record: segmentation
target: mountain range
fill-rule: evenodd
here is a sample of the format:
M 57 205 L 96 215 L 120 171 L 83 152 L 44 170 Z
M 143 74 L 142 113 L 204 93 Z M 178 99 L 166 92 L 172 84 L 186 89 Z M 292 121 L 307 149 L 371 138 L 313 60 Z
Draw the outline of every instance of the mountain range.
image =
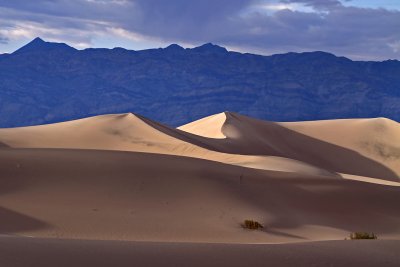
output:
M 78 50 L 66 44 L 47 42 L 37 38 L 13 53 L 0 55 L 0 127 L 13 127 L 49 123 L 108 113 L 134 112 L 169 125 L 176 126 L 213 114 L 228 110 L 265 120 L 280 121 L 292 121 L 349 118 L 384 117 L 400 121 L 400 61 L 390 60 L 380 62 L 366 61 L 355 61 L 324 52 L 289 53 L 266 56 L 234 52 L 210 43 L 194 48 L 184 48 L 175 44 L 162 48 L 137 51 L 120 48 L 108 49 L 103 48 Z

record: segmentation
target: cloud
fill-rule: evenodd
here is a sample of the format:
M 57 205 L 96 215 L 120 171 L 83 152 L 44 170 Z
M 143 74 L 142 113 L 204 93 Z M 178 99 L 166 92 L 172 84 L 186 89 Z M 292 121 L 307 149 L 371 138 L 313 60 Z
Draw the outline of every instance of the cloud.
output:
M 35 34 L 49 40 L 64 41 L 79 47 L 88 47 L 98 40 L 110 39 L 121 40 L 134 44 L 143 42 L 160 43 L 174 42 L 195 45 L 207 42 L 212 42 L 245 51 L 253 51 L 266 54 L 294 51 L 305 51 L 322 50 L 357 59 L 377 59 L 400 58 L 400 11 L 396 10 L 365 8 L 352 6 L 350 1 L 344 5 L 338 0 L 190 0 L 40 0 L 34 1 L 16 0 L 12 1 L 0 0 L 0 35 L 9 39 L 27 38 Z M 0 42 L 7 41 L 0 37 Z
M 190 41 L 198 43 L 205 42 L 214 35 L 217 36 L 224 32 L 228 32 L 232 31 L 232 24 L 228 21 L 231 21 L 244 9 L 253 1 L 246 0 L 225 0 L 213 1 L 191 0 L 192 1 L 182 0 L 167 1 L 159 0 L 136 0 L 135 6 L 137 16 L 132 19 L 131 23 L 126 26 L 133 31 L 139 32 L 145 35 L 150 35 L 159 37 L 170 40 L 186 41 Z
M 355 59 L 377 59 L 400 58 L 399 50 L 393 49 L 393 45 L 400 39 L 400 31 L 400 12 L 381 9 L 367 9 L 352 7 L 335 6 L 331 11 L 322 13 L 316 12 L 312 13 L 295 11 L 288 9 L 280 10 L 269 16 L 254 14 L 249 15 L 245 20 L 246 26 L 241 35 L 222 40 L 233 45 L 251 45 L 257 48 L 272 52 L 289 51 L 299 51 L 322 50 L 351 57 Z
M 8 38 L 4 36 L 1 36 L 0 34 L 0 44 L 5 44 L 9 42 Z
M 343 5 L 341 3 L 339 0 L 283 0 L 280 2 L 287 3 L 301 3 L 307 6 L 310 6 L 316 9 L 327 9 L 329 10 Z

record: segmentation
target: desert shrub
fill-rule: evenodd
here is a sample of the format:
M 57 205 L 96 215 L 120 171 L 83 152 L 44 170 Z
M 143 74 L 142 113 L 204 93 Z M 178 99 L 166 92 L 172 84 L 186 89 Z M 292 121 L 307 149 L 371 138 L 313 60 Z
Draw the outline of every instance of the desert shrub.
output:
M 351 240 L 364 239 L 377 239 L 377 237 L 374 233 L 362 232 L 355 232 L 350 234 L 350 238 Z
M 262 224 L 256 221 L 252 220 L 245 220 L 243 224 L 242 223 L 242 227 L 247 229 L 256 230 L 264 228 Z

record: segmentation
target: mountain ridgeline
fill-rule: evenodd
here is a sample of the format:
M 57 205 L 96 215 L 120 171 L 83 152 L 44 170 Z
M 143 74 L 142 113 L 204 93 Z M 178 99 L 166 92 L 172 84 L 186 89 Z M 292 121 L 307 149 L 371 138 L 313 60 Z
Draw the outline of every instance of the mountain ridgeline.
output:
M 164 48 L 135 51 L 121 48 L 77 50 L 65 44 L 47 42 L 37 38 L 12 54 L 0 54 L 0 127 L 13 127 L 47 123 L 86 117 L 92 115 L 111 113 L 134 112 L 164 123 L 175 126 L 226 110 L 233 111 L 261 119 L 277 121 L 290 121 L 347 118 L 384 117 L 400 121 L 400 62 L 396 60 L 377 62 L 354 61 L 323 52 L 292 53 L 264 56 L 233 52 L 209 43 L 189 50 L 174 44 Z

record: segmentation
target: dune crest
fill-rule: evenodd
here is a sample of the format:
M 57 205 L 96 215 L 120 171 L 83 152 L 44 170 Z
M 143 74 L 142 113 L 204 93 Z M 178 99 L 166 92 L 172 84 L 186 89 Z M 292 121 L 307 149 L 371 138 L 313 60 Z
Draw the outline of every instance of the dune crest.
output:
M 311 165 L 289 159 L 266 156 L 244 155 L 220 152 L 225 145 L 219 148 L 220 144 L 216 143 L 211 139 L 188 133 L 184 131 L 171 128 L 135 114 L 134 113 L 103 115 L 77 120 L 53 124 L 9 129 L 0 129 L 0 140 L 6 147 L 17 148 L 46 148 L 85 149 L 131 151 L 175 155 L 207 159 L 235 165 L 261 169 L 306 173 L 315 175 L 320 174 L 331 175 L 331 173 Z M 225 113 L 221 113 L 212 122 L 224 122 Z
M 219 127 L 220 131 L 226 138 L 222 140 L 210 140 L 209 144 L 216 150 L 227 153 L 263 156 L 275 156 L 297 160 L 333 172 L 379 178 L 394 181 L 399 181 L 400 171 L 400 124 L 385 118 L 369 119 L 355 119 L 319 121 L 291 122 L 273 122 L 258 120 L 235 113 L 225 112 L 226 120 L 222 123 L 213 126 L 211 120 L 202 119 L 196 128 L 196 122 L 190 123 L 189 127 L 182 125 L 179 129 L 188 131 L 193 134 L 201 136 L 204 131 L 209 128 L 216 132 L 215 127 Z M 202 131 L 195 131 L 201 127 Z M 205 122 L 211 122 L 210 126 Z
M 322 176 L 339 177 L 341 173 L 351 175 L 348 177 L 359 176 L 398 182 L 400 171 L 400 127 L 398 123 L 385 119 L 361 119 L 283 123 L 258 120 L 231 112 L 222 112 L 182 126 L 175 129 L 131 113 L 104 115 L 66 122 L 46 125 L 6 129 L 0 129 L 0 141 L 5 147 L 18 148 L 51 148 L 113 150 L 165 154 L 199 158 L 252 168 Z
M 380 239 L 399 239 L 400 210 L 398 206 L 400 195 L 396 150 L 399 124 L 383 119 L 282 123 L 257 120 L 236 113 L 224 112 L 175 129 L 135 114 L 111 114 L 55 124 L 8 129 L 0 129 L 0 210 L 3 217 L 0 223 L 0 234 L 75 239 L 180 242 L 249 243 L 273 243 L 344 239 L 350 232 L 361 231 L 376 232 Z M 241 225 L 245 219 L 256 220 L 266 227 L 259 231 L 244 230 Z M 391 145 L 381 149 L 378 157 L 364 145 L 366 141 Z
M 184 125 L 177 128 L 177 129 L 200 136 L 205 137 L 219 139 L 223 139 L 227 137 L 223 132 L 222 128 L 226 121 L 227 117 L 227 112 L 217 114 L 213 115 L 204 118 Z

